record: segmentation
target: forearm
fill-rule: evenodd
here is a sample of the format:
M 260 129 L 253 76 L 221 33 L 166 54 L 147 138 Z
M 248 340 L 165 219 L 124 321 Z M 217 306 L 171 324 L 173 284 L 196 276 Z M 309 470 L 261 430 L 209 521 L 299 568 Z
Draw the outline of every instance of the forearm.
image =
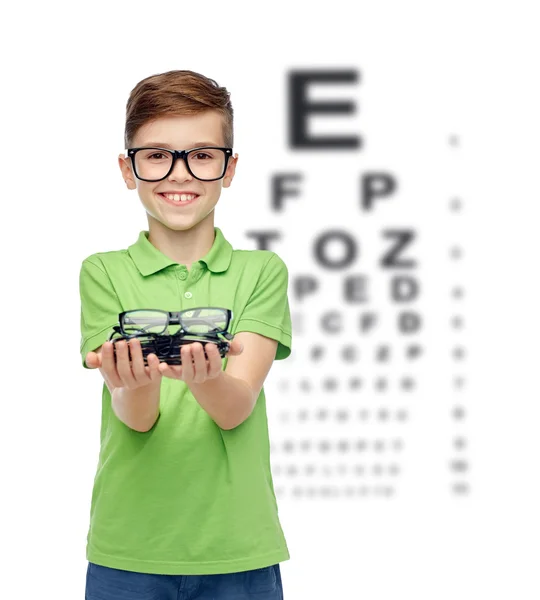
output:
M 189 387 L 196 400 L 215 422 L 223 429 L 232 429 L 242 423 L 252 412 L 256 400 L 250 387 L 247 383 L 222 371 L 216 378 L 207 380 L 203 383 L 190 383 Z
M 133 390 L 123 387 L 114 388 L 112 395 L 112 407 L 115 414 L 122 422 L 132 429 L 141 432 L 145 432 L 152 428 L 156 421 L 159 415 L 161 378 L 147 385 Z

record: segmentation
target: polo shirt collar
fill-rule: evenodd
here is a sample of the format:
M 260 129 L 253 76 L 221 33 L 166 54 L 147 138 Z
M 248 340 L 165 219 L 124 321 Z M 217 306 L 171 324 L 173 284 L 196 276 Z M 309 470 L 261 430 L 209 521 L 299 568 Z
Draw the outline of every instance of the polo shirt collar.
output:
M 178 264 L 158 250 L 148 239 L 149 231 L 144 230 L 139 233 L 138 240 L 128 248 L 128 252 L 136 266 L 142 275 L 145 276 L 155 273 L 169 266 Z M 233 250 L 231 245 L 225 238 L 222 232 L 218 227 L 214 227 L 214 231 L 215 235 L 214 242 L 209 252 L 203 257 L 199 261 L 205 264 L 209 270 L 216 273 L 226 271 L 230 264 Z

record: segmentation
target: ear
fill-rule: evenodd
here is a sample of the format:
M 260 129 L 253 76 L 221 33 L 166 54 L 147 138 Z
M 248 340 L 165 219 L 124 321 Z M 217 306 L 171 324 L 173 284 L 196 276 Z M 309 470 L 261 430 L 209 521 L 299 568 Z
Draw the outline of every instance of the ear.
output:
M 226 188 L 230 187 L 235 174 L 236 167 L 238 160 L 238 154 L 236 154 L 230 158 L 227 167 L 225 175 L 223 179 L 223 187 Z
M 127 188 L 131 190 L 136 189 L 136 183 L 132 168 L 131 167 L 130 159 L 126 157 L 121 153 L 118 158 L 118 161 L 122 176 L 126 184 Z

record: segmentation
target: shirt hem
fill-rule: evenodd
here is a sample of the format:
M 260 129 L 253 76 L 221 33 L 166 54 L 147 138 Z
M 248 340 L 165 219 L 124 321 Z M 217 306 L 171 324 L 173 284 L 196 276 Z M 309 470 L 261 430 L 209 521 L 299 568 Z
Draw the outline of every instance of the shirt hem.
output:
M 88 561 L 102 566 L 135 572 L 151 574 L 176 575 L 198 575 L 234 573 L 267 567 L 290 559 L 290 555 L 287 549 L 282 549 L 267 554 L 254 557 L 221 561 L 197 562 L 169 561 L 155 561 L 141 560 L 105 554 L 87 547 L 86 557 Z

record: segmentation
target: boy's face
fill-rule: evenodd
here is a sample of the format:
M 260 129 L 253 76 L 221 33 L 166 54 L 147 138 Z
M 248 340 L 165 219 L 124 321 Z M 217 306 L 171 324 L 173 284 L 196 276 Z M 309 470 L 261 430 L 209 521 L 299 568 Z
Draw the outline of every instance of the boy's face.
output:
M 238 155 L 230 158 L 223 178 L 216 181 L 201 181 L 191 175 L 183 160 L 177 160 L 172 171 L 165 179 L 155 182 L 141 181 L 135 177 L 131 164 L 131 159 L 121 154 L 119 158 L 119 163 L 125 183 L 129 189 L 137 189 L 140 199 L 148 214 L 171 230 L 182 231 L 190 229 L 199 223 L 211 213 L 218 201 L 223 187 L 229 187 L 234 176 Z M 197 115 L 162 117 L 140 127 L 132 141 L 131 147 L 160 147 L 178 150 L 184 150 L 204 146 L 212 146 L 221 147 L 225 146 L 222 130 L 222 117 L 217 111 L 209 110 Z M 186 194 L 197 195 L 194 200 L 187 203 L 173 203 L 163 195 Z

